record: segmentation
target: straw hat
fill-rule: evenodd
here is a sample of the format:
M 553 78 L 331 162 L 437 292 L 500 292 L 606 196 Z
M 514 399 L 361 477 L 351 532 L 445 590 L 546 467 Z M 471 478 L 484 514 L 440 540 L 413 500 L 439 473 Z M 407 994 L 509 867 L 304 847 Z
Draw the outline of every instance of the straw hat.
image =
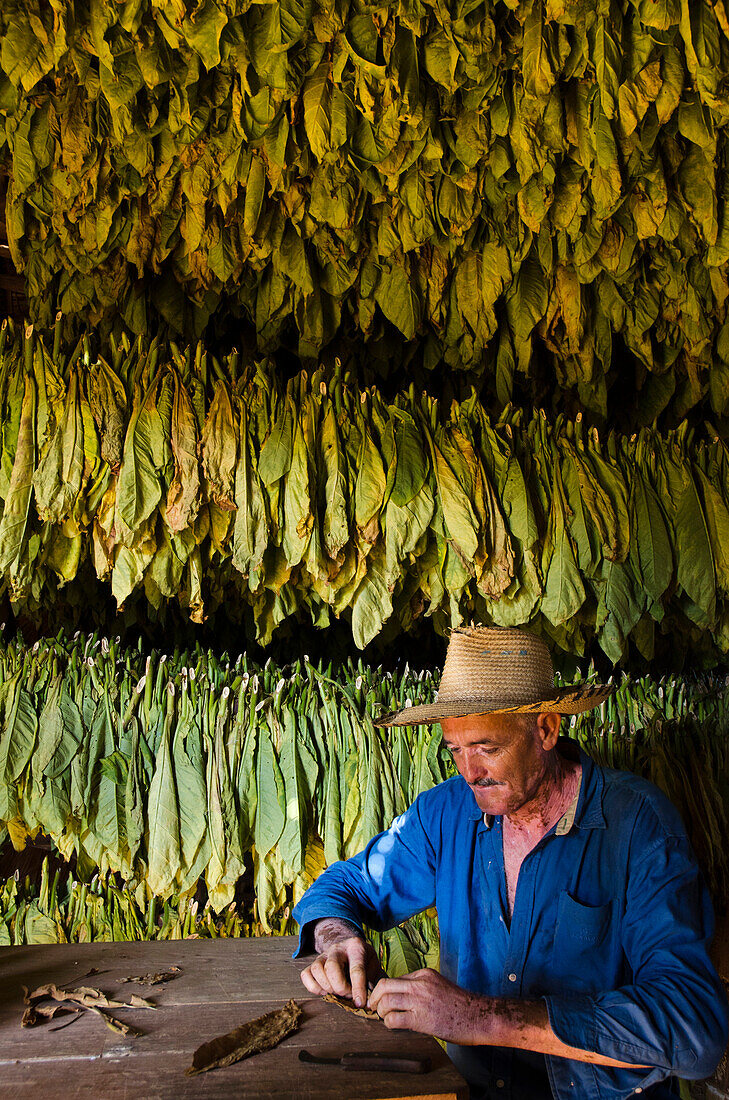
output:
M 383 716 L 374 725 L 389 726 L 434 722 L 444 718 L 490 713 L 556 712 L 563 714 L 576 714 L 597 706 L 612 693 L 614 687 L 596 684 L 571 686 L 559 689 L 555 687 L 553 665 L 549 651 L 543 640 L 519 628 L 473 626 L 455 628 L 451 633 L 436 703 L 406 707 Z

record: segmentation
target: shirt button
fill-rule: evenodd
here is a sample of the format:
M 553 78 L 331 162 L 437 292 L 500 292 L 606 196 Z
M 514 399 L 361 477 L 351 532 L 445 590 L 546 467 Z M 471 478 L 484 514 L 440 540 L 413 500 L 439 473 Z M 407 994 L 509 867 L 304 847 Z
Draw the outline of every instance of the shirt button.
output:
M 508 976 L 508 980 L 512 982 L 514 982 L 518 979 L 516 973 L 510 973 Z
M 503 1088 L 505 1085 L 505 1081 L 502 1079 L 497 1079 L 496 1084 L 497 1088 Z
M 642 1089 L 641 1087 L 637 1087 L 634 1091 L 638 1094 L 642 1093 Z

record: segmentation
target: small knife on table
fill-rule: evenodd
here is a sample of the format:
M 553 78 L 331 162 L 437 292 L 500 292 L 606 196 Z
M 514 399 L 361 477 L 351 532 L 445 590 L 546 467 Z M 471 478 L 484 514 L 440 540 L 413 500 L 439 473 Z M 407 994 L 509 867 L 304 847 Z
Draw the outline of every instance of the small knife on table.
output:
M 393 1055 L 376 1052 L 352 1052 L 336 1057 L 325 1057 L 314 1055 L 304 1049 L 299 1051 L 299 1060 L 308 1063 L 326 1065 L 336 1065 L 347 1070 L 367 1070 L 385 1072 L 414 1073 L 418 1074 L 428 1072 L 431 1067 L 431 1061 L 429 1057 L 420 1058 Z

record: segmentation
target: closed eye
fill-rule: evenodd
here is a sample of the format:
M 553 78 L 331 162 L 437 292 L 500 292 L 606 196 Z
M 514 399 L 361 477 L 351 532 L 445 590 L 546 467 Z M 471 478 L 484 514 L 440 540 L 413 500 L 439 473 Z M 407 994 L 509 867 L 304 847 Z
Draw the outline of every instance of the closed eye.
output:
M 500 747 L 489 747 L 480 745 L 472 746 L 472 747 L 477 748 L 481 755 L 493 756 L 501 751 Z M 454 756 L 461 751 L 461 746 L 450 746 L 446 745 L 445 747 L 450 754 Z

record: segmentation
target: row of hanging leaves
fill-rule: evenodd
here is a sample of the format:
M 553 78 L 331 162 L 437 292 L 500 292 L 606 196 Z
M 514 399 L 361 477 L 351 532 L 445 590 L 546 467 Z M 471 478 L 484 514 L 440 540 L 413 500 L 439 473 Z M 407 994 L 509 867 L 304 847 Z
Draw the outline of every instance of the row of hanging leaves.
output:
M 195 340 L 213 313 L 246 319 L 263 354 L 287 344 L 292 330 L 300 357 L 313 357 L 338 334 L 359 361 L 373 359 L 402 379 L 417 338 L 426 367 L 476 368 L 488 372 L 503 404 L 511 398 L 517 372 L 531 377 L 533 341 L 551 364 L 559 386 L 597 416 L 606 416 L 608 373 L 625 371 L 623 356 L 613 354 L 616 333 L 637 361 L 635 425 L 648 424 L 669 405 L 676 421 L 706 397 L 717 416 L 729 408 L 729 299 L 726 143 L 729 18 L 724 0 L 612 0 L 496 0 L 478 3 L 407 0 L 374 8 L 339 0 L 287 0 L 253 4 L 223 0 L 133 0 L 116 4 L 6 0 L 0 12 L 0 153 L 10 177 L 6 219 L 13 261 L 24 272 L 34 321 L 50 328 L 56 307 L 72 321 L 126 325 L 143 334 L 160 318 Z
M 91 571 L 109 586 L 120 606 L 138 589 L 155 610 L 176 599 L 196 624 L 224 602 L 228 612 L 254 620 L 258 640 L 266 645 L 281 622 L 303 614 L 319 628 L 340 617 L 349 623 L 358 648 L 384 633 L 392 638 L 425 615 L 441 633 L 472 618 L 500 625 L 532 625 L 566 653 L 581 655 L 595 638 L 614 665 L 626 656 L 629 638 L 646 659 L 653 657 L 656 631 L 669 635 L 676 652 L 703 645 L 729 651 L 729 458 L 726 445 L 710 428 L 696 442 L 686 425 L 666 434 L 646 429 L 633 436 L 607 435 L 561 416 L 551 425 L 539 411 L 528 420 L 511 406 L 493 423 L 476 397 L 446 405 L 411 388 L 387 402 L 375 387 L 360 391 L 340 369 L 301 372 L 284 385 L 265 361 L 241 367 L 234 352 L 222 364 L 197 349 L 123 341 L 112 346 L 111 361 L 89 359 L 86 339 L 67 357 L 57 344 L 51 351 L 29 330 L 14 337 L 7 323 L 0 332 L 0 576 L 17 609 L 50 606 L 62 587 Z
M 356 853 L 422 793 L 455 772 L 436 725 L 377 729 L 372 722 L 383 713 L 409 703 L 433 702 L 439 677 L 405 668 L 396 675 L 360 662 L 336 669 L 305 660 L 283 667 L 253 665 L 244 654 L 232 662 L 202 649 L 148 654 L 96 635 L 67 638 L 61 633 L 30 648 L 16 641 L 0 649 L 0 826 L 17 849 L 40 832 L 48 836 L 64 858 L 74 860 L 78 879 L 115 874 L 134 896 L 137 913 L 148 910 L 152 898 L 166 900 L 190 923 L 183 911 L 204 881 L 209 907 L 218 914 L 235 903 L 237 885 L 246 871 L 252 875 L 254 901 L 237 915 L 253 931 L 291 931 L 290 908 L 327 865 Z M 718 907 L 729 903 L 729 858 L 725 842 L 729 819 L 728 689 L 723 676 L 696 679 L 620 679 L 614 695 L 598 709 L 573 718 L 565 728 L 601 763 L 630 769 L 660 784 L 682 813 Z M 160 925 L 150 916 L 143 921 L 151 935 Z

